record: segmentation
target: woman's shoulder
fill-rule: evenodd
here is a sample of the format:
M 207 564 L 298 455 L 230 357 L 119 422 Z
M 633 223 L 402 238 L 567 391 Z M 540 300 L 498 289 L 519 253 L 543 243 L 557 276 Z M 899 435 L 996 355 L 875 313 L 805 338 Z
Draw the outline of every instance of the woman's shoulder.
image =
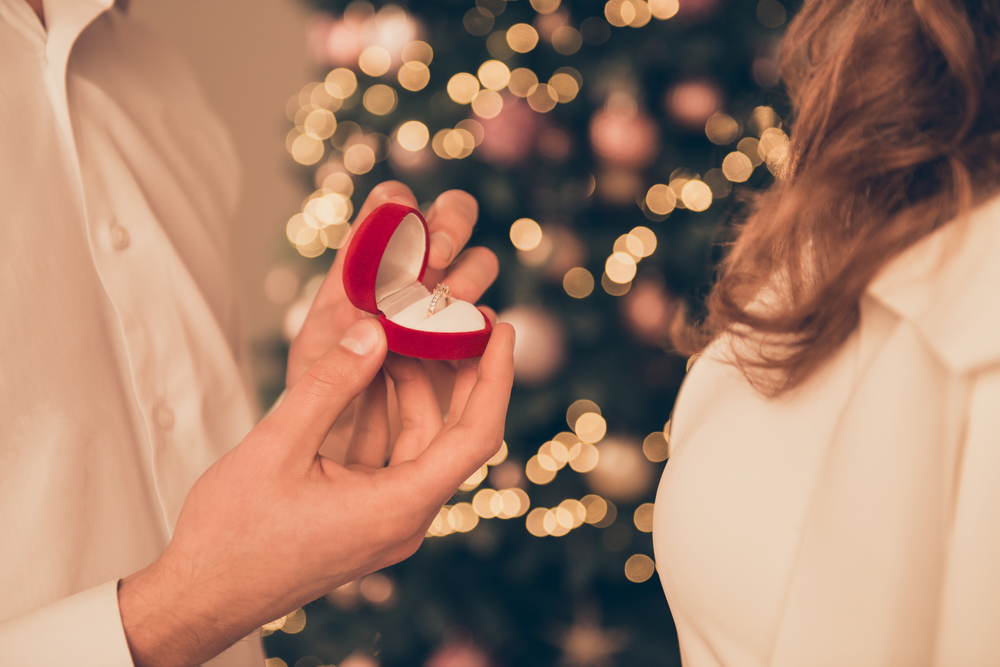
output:
M 865 294 L 912 324 L 944 363 L 954 372 L 966 372 L 1000 361 L 1000 196 L 996 196 L 972 211 L 967 217 L 955 220 L 922 240 L 888 263 L 870 284 Z

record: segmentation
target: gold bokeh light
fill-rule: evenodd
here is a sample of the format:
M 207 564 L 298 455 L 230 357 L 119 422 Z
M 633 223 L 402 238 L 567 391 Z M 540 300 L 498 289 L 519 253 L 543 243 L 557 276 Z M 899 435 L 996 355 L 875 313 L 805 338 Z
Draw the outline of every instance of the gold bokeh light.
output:
M 639 531 L 646 533 L 650 533 L 653 531 L 654 503 L 644 503 L 635 510 L 633 517 L 634 524 Z
M 366 74 L 373 77 L 378 77 L 388 72 L 391 65 L 391 56 L 387 50 L 380 46 L 370 46 L 362 51 L 358 61 L 360 69 Z
M 336 119 L 333 113 L 324 108 L 311 110 L 303 122 L 303 127 L 306 133 L 316 138 L 321 140 L 329 138 L 335 130 L 337 125 Z
M 498 60 L 491 60 L 482 64 L 478 71 L 478 77 L 484 88 L 494 91 L 498 91 L 506 87 L 510 79 L 510 69 L 502 62 Z
M 481 118 L 490 119 L 499 115 L 503 108 L 503 99 L 499 93 L 493 90 L 480 90 L 472 101 L 471 105 L 474 113 Z
M 558 72 L 551 77 L 549 81 L 549 86 L 556 91 L 559 103 L 567 103 L 575 99 L 579 92 L 580 86 L 577 79 L 567 72 Z
M 669 454 L 669 446 L 667 438 L 664 432 L 658 431 L 648 435 L 644 440 L 642 449 L 644 454 L 649 461 L 656 463 L 661 462 L 667 459 Z
M 647 257 L 653 254 L 657 247 L 657 238 L 654 232 L 647 227 L 639 226 L 633 229 L 628 235 L 637 239 L 641 247 L 641 257 Z
M 527 68 L 517 68 L 511 72 L 510 78 L 508 82 L 508 88 L 513 95 L 525 98 L 529 93 L 538 83 L 537 75 L 531 70 Z
M 648 209 L 655 214 L 663 216 L 668 215 L 675 209 L 677 202 L 677 197 L 673 190 L 668 186 L 664 184 L 656 184 L 648 190 L 645 198 L 645 202 Z
M 741 183 L 747 181 L 753 173 L 754 166 L 750 159 L 745 153 L 738 151 L 734 151 L 726 156 L 723 161 L 722 168 L 723 173 L 728 180 L 735 183 Z
M 577 299 L 581 299 L 590 295 L 593 291 L 595 283 L 593 275 L 587 269 L 580 267 L 575 267 L 566 272 L 563 279 L 563 285 L 564 289 L 569 296 Z
M 712 205 L 713 197 L 710 187 L 702 181 L 693 179 L 684 184 L 681 195 L 681 199 L 687 208 L 698 213 L 706 210 Z
M 705 129 L 706 135 L 713 144 L 722 145 L 730 144 L 738 138 L 740 130 L 739 125 L 732 117 L 724 113 L 718 112 L 710 117 L 706 123 Z
M 398 128 L 396 135 L 397 141 L 401 147 L 409 151 L 417 151 L 423 149 L 427 144 L 430 138 L 429 131 L 425 124 L 419 121 L 412 120 L 404 123 Z
M 538 223 L 531 219 L 527 218 L 522 218 L 513 223 L 510 230 L 510 237 L 513 244 L 518 250 L 531 250 L 537 246 L 542 241 L 542 231 Z
M 373 114 L 378 115 L 387 115 L 393 111 L 397 104 L 397 93 L 392 87 L 382 84 L 377 84 L 370 87 L 365 93 L 363 99 L 363 104 L 366 109 Z
M 373 167 L 375 163 L 375 158 L 374 151 L 368 145 L 361 143 L 357 143 L 347 149 L 344 153 L 344 164 L 346 169 L 351 172 L 358 175 L 368 173 Z
M 345 99 L 353 95 L 357 88 L 357 80 L 356 76 L 350 69 L 344 68 L 337 68 L 328 73 L 325 79 L 324 85 L 329 94 L 335 98 L 341 99 Z
M 534 49 L 538 42 L 539 38 L 538 32 L 531 25 L 524 23 L 520 23 L 512 26 L 506 31 L 506 37 L 508 44 L 512 50 L 518 53 L 527 53 Z
M 643 554 L 635 554 L 628 559 L 625 566 L 625 574 L 629 581 L 636 583 L 641 583 L 646 581 L 651 578 L 655 571 L 655 566 L 654 562 L 650 557 Z
M 671 18 L 676 15 L 679 10 L 679 0 L 649 0 L 648 4 L 651 12 L 654 17 L 660 20 L 666 20 Z
M 552 85 L 539 83 L 529 89 L 527 96 L 527 100 L 530 107 L 535 111 L 541 113 L 546 113 L 552 110 L 558 102 L 559 98 L 558 92 Z
M 551 39 L 553 49 L 558 53 L 565 55 L 571 55 L 576 53 L 582 47 L 583 41 L 581 33 L 576 29 L 570 26 L 561 26 L 553 31 Z
M 559 7 L 561 3 L 561 0 L 530 0 L 531 7 L 540 14 L 550 14 L 556 11 Z
M 637 268 L 635 260 L 631 255 L 625 252 L 615 252 L 606 260 L 605 267 L 605 271 L 609 278 L 616 283 L 621 284 L 625 284 L 630 283 L 636 274 Z
M 426 42 L 417 40 L 411 42 L 404 46 L 401 52 L 401 58 L 404 63 L 418 62 L 426 66 L 431 64 L 433 57 L 433 48 Z
M 750 137 L 744 137 L 737 145 L 737 150 L 747 156 L 750 160 L 755 168 L 764 162 L 760 155 L 759 142 L 756 138 Z
M 421 90 L 426 87 L 430 80 L 430 72 L 428 66 L 421 62 L 415 61 L 404 63 L 398 72 L 397 78 L 401 86 L 408 91 L 415 92 Z
M 577 436 L 582 442 L 591 444 L 596 443 L 603 439 L 606 433 L 607 425 L 605 420 L 602 415 L 592 412 L 586 412 L 577 419 L 574 430 Z
M 450 98 L 457 103 L 462 104 L 470 104 L 479 91 L 479 82 L 477 78 L 471 74 L 462 72 L 455 75 L 450 79 L 447 85 L 447 91 Z

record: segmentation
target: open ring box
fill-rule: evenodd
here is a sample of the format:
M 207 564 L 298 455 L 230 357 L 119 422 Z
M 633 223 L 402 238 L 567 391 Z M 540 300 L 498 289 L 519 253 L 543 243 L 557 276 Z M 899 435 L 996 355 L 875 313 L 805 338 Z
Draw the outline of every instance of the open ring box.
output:
M 429 247 L 427 224 L 417 209 L 400 204 L 388 203 L 379 206 L 357 225 L 345 251 L 343 267 L 343 282 L 349 301 L 360 309 L 377 315 L 386 335 L 389 350 L 408 356 L 426 359 L 447 360 L 477 357 L 485 350 L 492 328 L 490 321 L 481 310 L 469 303 L 451 297 L 448 304 L 433 314 L 427 312 L 433 295 L 421 282 L 427 266 Z

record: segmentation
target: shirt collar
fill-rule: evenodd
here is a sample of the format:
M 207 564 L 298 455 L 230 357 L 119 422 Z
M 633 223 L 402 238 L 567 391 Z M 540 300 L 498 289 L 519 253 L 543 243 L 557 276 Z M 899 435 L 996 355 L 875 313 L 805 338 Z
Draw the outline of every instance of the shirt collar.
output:
M 46 47 L 47 57 L 50 64 L 58 66 L 64 70 L 71 50 L 76 40 L 85 28 L 98 16 L 107 10 L 114 4 L 114 0 L 44 0 L 44 6 L 47 32 Z M 25 0 L 13 0 L 24 4 Z
M 867 294 L 913 324 L 942 360 L 955 372 L 969 371 L 1000 360 L 1000 197 L 996 197 L 971 212 L 967 218 L 956 220 L 926 237 L 885 266 L 867 288 Z

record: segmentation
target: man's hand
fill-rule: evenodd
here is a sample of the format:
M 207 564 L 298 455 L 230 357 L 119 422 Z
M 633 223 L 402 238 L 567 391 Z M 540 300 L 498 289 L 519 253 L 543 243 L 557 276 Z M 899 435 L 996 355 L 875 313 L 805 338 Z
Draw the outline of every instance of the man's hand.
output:
M 293 384 L 283 403 L 199 479 L 185 501 L 173 539 L 157 562 L 121 581 L 119 596 L 123 625 L 137 667 L 199 665 L 258 627 L 347 582 L 408 557 L 417 549 L 439 508 L 469 476 L 496 452 L 501 443 L 512 378 L 513 329 L 504 323 L 495 328 L 483 358 L 458 363 L 448 417 L 443 420 L 421 362 L 393 355 L 384 368 L 396 382 L 402 430 L 390 444 L 385 386 L 381 368 L 387 354 L 384 333 L 376 321 L 368 317 L 351 325 L 344 336 Z M 357 396 L 355 422 L 343 466 L 319 455 L 319 449 L 335 421 Z

